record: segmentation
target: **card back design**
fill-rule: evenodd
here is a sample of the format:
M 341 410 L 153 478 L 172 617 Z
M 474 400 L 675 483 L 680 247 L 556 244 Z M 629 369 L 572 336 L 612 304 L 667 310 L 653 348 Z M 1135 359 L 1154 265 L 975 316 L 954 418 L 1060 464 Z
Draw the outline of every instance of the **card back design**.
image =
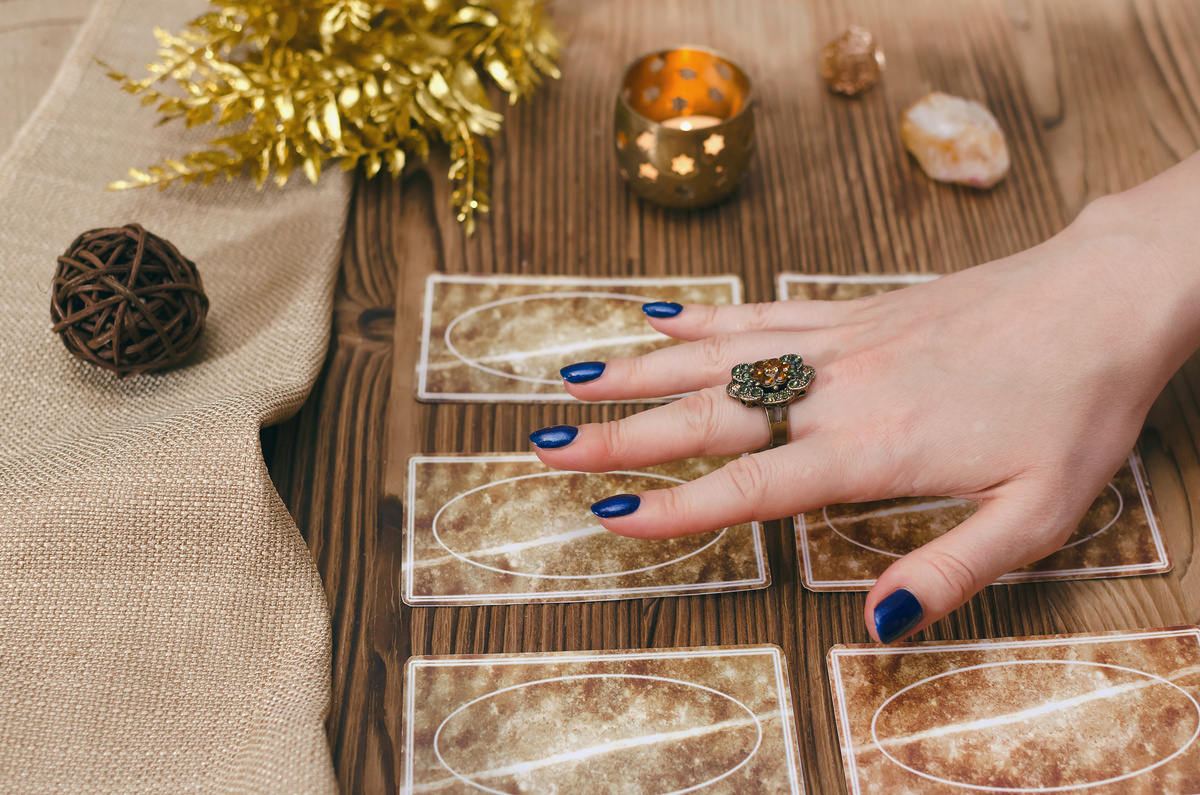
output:
M 414 456 L 409 459 L 402 583 L 403 602 L 411 605 L 488 604 L 603 600 L 706 593 L 765 588 L 770 582 L 761 528 L 756 522 L 674 539 L 634 539 L 616 535 L 602 528 L 588 507 L 605 496 L 668 487 L 700 477 L 727 462 L 727 458 L 690 459 L 644 470 L 603 473 L 564 472 L 547 467 L 532 454 Z
M 701 793 L 719 795 L 759 792 L 803 794 L 804 790 L 786 664 L 778 646 L 688 648 L 626 652 L 611 651 L 412 658 L 406 666 L 401 795 L 538 792 L 583 793 Z
M 912 794 L 1069 792 L 1090 795 L 1123 795 L 1200 792 L 1200 634 L 1196 626 L 1084 635 L 1066 635 L 1006 640 L 833 647 L 827 659 L 848 790 L 851 794 L 903 792 Z
M 571 363 L 640 355 L 679 342 L 652 329 L 641 310 L 642 303 L 657 301 L 725 305 L 742 303 L 742 284 L 736 276 L 645 278 L 606 278 L 487 276 L 432 274 L 426 281 L 421 349 L 417 375 L 417 398 L 424 401 L 505 402 L 575 402 L 563 387 L 559 369 Z
M 868 590 L 891 563 L 956 526 L 975 510 L 971 502 L 949 498 L 907 498 L 826 507 L 794 517 L 796 541 L 803 585 L 813 591 L 845 591 Z M 1159 574 L 1170 570 L 1172 565 L 1140 457 L 1135 451 L 1093 504 L 1077 528 L 1059 551 L 997 580 L 1005 584 L 1039 581 L 1105 578 Z

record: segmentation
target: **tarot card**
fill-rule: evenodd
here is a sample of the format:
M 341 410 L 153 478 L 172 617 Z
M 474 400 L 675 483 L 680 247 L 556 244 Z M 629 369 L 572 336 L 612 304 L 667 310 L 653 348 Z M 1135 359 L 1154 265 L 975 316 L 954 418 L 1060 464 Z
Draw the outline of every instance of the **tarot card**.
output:
M 606 600 L 706 593 L 763 588 L 771 583 L 761 529 L 757 522 L 675 539 L 638 539 L 619 536 L 604 529 L 589 510 L 591 503 L 616 493 L 633 493 L 689 481 L 718 468 L 729 458 L 698 458 L 640 470 L 603 473 L 564 472 L 546 467 L 532 454 L 412 456 L 408 465 L 406 533 L 402 571 L 402 600 L 409 605 L 492 604 Z
M 572 363 L 635 356 L 678 342 L 652 329 L 640 309 L 643 303 L 657 301 L 725 305 L 742 303 L 742 282 L 733 276 L 653 278 L 599 278 L 483 276 L 434 274 L 426 282 L 422 338 L 417 377 L 417 398 L 424 401 L 511 402 L 574 402 L 563 386 L 558 369 Z
M 411 658 L 405 670 L 402 794 L 466 795 L 470 793 L 704 793 L 711 795 L 754 793 L 804 793 L 786 664 L 778 646 L 747 646 L 668 649 L 647 651 L 602 651 Z
M 940 496 L 936 498 L 907 498 L 831 506 L 795 516 L 795 532 L 803 586 L 816 591 L 843 591 L 868 590 L 892 562 L 950 530 L 974 512 L 974 503 Z M 1172 565 L 1140 456 L 1135 451 L 1106 487 L 1059 551 L 1023 568 L 1000 577 L 1000 583 L 1103 578 L 1160 574 L 1169 571 Z
M 937 795 L 956 793 L 1069 792 L 1090 795 L 1193 795 L 1200 787 L 1200 628 L 1177 628 L 995 640 L 833 647 L 827 661 L 848 790 L 851 794 L 898 793 Z

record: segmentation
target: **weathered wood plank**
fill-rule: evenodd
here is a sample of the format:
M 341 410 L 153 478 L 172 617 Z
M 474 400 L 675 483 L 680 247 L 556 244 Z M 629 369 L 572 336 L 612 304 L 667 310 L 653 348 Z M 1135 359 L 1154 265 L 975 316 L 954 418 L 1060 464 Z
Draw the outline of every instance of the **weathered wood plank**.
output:
M 272 474 L 319 562 L 334 615 L 334 690 L 328 730 L 344 792 L 394 792 L 398 781 L 402 668 L 409 654 L 559 650 L 771 642 L 784 648 L 791 670 L 803 760 L 811 792 L 845 791 L 823 660 L 831 644 L 866 641 L 860 594 L 811 594 L 798 585 L 794 544 L 778 522 L 767 525 L 773 587 L 750 593 L 590 604 L 407 609 L 399 601 L 401 502 L 404 460 L 412 453 L 525 450 L 527 432 L 545 425 L 610 419 L 643 406 L 419 405 L 412 398 L 422 281 L 430 271 L 610 275 L 737 273 L 745 280 L 749 301 L 773 298 L 775 273 L 949 272 L 1018 251 L 1053 235 L 1092 199 L 1150 177 L 1200 146 L 1200 6 L 1183 0 L 981 0 L 956 4 L 867 0 L 654 2 L 559 0 L 552 10 L 569 37 L 562 79 L 531 103 L 510 109 L 504 133 L 495 145 L 494 212 L 467 241 L 448 211 L 443 161 L 408 172 L 401 181 L 359 182 L 346 245 L 329 360 L 312 398 L 297 417 L 269 435 Z M 755 77 L 758 96 L 759 152 L 734 200 L 692 214 L 664 211 L 633 199 L 617 178 L 608 139 L 616 84 L 626 62 L 653 47 L 690 40 L 728 52 Z M 972 638 L 1200 622 L 1200 575 L 1191 567 L 1200 505 L 1200 362 L 1193 360 L 1175 377 L 1152 411 L 1144 441 L 1146 461 L 1177 565 L 1166 577 L 990 588 L 923 635 L 928 638 Z M 921 174 L 899 143 L 897 117 L 905 106 L 933 87 L 976 97 L 990 105 L 1009 136 L 1015 166 L 1009 178 L 990 194 L 933 184 Z M 870 27 L 887 51 L 889 66 L 883 83 L 857 101 L 829 96 L 820 84 L 815 65 L 818 49 L 850 21 Z

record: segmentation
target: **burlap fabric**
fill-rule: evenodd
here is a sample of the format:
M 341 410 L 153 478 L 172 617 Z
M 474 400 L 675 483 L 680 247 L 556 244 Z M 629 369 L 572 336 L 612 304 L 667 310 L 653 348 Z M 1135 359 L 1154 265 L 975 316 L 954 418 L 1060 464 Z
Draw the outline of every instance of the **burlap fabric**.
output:
M 330 631 L 327 604 L 309 552 L 267 476 L 258 441 L 259 426 L 280 420 L 298 407 L 315 379 L 328 342 L 332 287 L 350 187 L 344 175 L 329 172 L 320 185 L 256 192 L 246 180 L 206 188 L 105 192 L 103 187 L 126 170 L 199 145 L 210 131 L 155 126 L 154 114 L 117 90 L 92 57 L 136 73 L 154 55 L 153 26 L 176 28 L 205 9 L 203 1 L 99 0 L 48 92 L 0 161 L 0 792 L 322 792 L 336 789 L 323 727 L 329 699 Z M 190 364 L 169 373 L 120 379 L 70 357 L 49 327 L 49 287 L 56 256 L 83 230 L 133 221 L 166 237 L 199 265 L 212 305 L 205 337 Z M 12 57 L 39 33 L 16 13 L 62 16 L 55 3 L 10 0 L 0 18 L 25 28 L 0 40 L 9 69 L 0 78 L 0 133 L 14 128 L 14 85 L 43 85 L 41 59 Z

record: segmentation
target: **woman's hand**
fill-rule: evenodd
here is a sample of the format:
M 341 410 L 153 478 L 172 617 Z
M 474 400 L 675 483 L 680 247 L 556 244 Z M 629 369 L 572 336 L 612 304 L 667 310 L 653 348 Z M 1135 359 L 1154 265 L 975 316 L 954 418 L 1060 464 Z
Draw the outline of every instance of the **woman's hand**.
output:
M 656 330 L 690 342 L 600 366 L 563 368 L 570 393 L 583 400 L 636 400 L 696 390 L 687 397 L 619 421 L 534 433 L 540 459 L 554 468 L 590 471 L 638 468 L 687 457 L 738 454 L 763 448 L 769 439 L 763 409 L 745 407 L 724 393 L 732 365 L 795 352 L 818 371 L 808 395 L 790 406 L 789 444 L 741 458 L 691 483 L 596 504 L 603 526 L 620 535 L 655 538 L 707 531 L 753 520 L 777 519 L 834 504 L 909 496 L 947 495 L 975 501 L 980 509 L 955 529 L 895 562 L 879 579 L 866 600 L 865 619 L 873 637 L 891 643 L 944 616 L 998 576 L 1057 551 L 1130 451 L 1152 402 L 1195 343 L 1196 309 L 1160 291 L 1183 284 L 1148 236 L 1113 232 L 1115 219 L 1133 217 L 1121 199 L 1105 199 L 1093 205 L 1062 235 L 1018 255 L 877 297 L 847 302 L 785 302 L 717 308 L 686 304 L 674 316 L 649 318 Z M 658 306 L 647 313 L 668 314 L 678 305 Z

